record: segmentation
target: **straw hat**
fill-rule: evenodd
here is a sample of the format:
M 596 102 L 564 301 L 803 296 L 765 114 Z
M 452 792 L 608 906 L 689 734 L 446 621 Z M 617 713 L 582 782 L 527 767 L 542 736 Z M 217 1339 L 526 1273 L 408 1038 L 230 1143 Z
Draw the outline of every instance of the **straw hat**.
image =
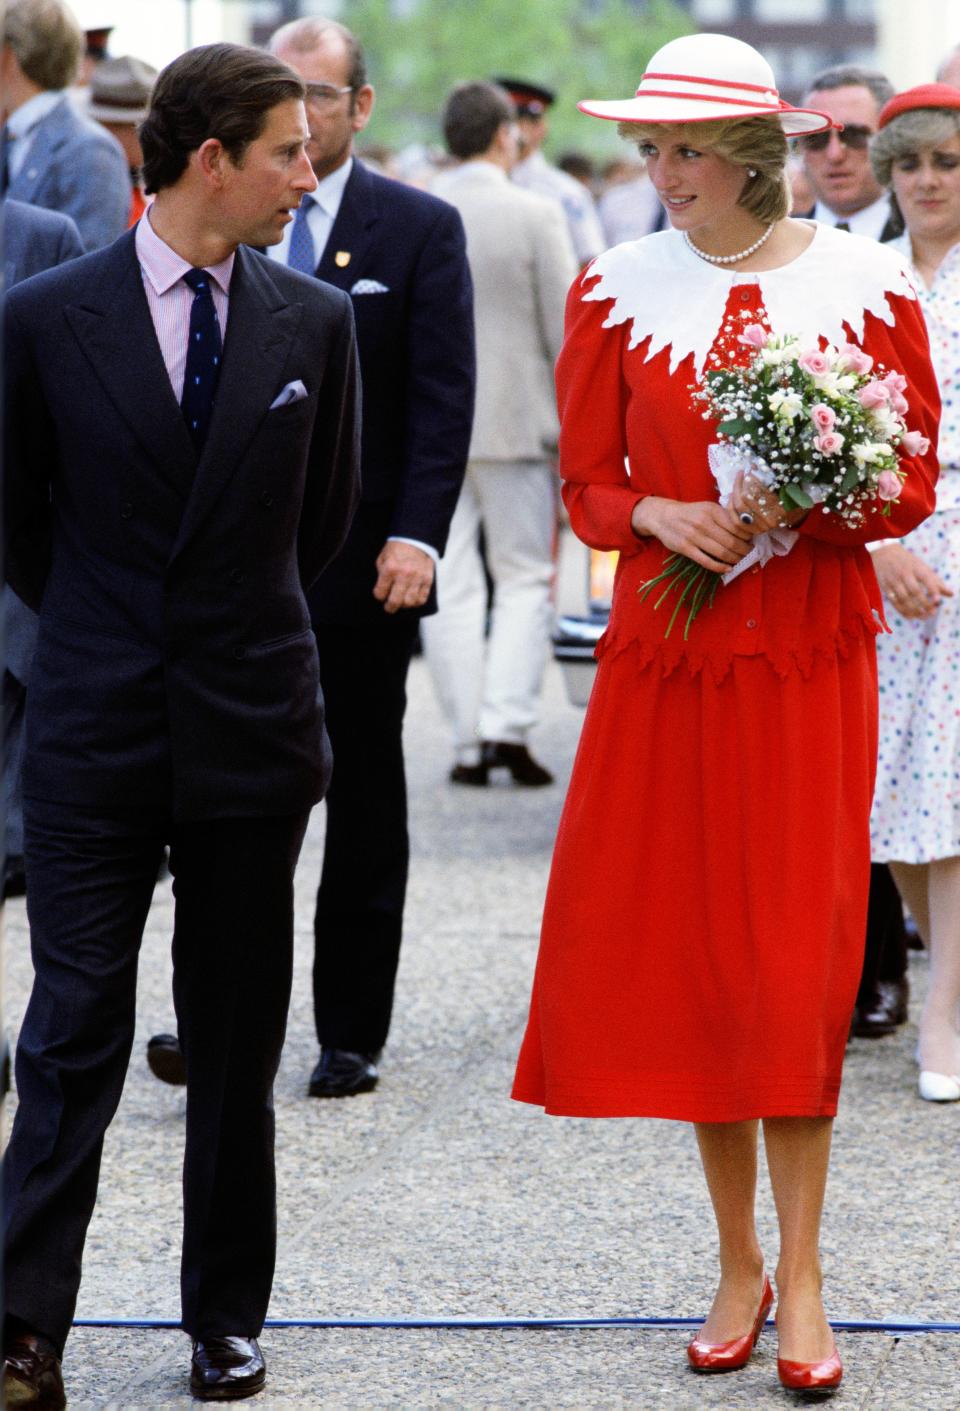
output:
M 726 35 L 700 33 L 671 41 L 653 55 L 634 98 L 619 100 L 585 100 L 577 104 L 580 110 L 589 115 L 620 122 L 657 123 L 717 121 L 759 115 L 776 116 L 787 136 L 814 133 L 835 125 L 827 114 L 811 109 L 795 108 L 781 100 L 771 68 L 761 54 L 750 45 Z

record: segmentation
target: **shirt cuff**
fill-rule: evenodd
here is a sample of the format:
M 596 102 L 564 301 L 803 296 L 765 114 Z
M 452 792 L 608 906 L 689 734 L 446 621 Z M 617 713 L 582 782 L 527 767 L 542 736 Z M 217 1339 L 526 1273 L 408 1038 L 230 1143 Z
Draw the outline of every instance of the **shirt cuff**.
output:
M 435 564 L 439 563 L 440 556 L 437 550 L 432 546 L 422 541 L 404 536 L 388 536 L 387 542 L 397 542 L 409 544 L 421 550 L 429 555 Z

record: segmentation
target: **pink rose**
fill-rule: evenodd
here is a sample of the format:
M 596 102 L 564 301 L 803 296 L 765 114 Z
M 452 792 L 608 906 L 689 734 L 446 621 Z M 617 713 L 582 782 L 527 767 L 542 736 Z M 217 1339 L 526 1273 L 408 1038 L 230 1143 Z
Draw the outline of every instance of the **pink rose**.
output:
M 844 436 L 834 431 L 827 431 L 814 438 L 814 446 L 823 456 L 831 456 L 837 454 L 846 442 Z
M 892 406 L 894 411 L 901 416 L 905 415 L 909 409 L 909 404 L 906 398 L 896 391 L 892 395 Z
M 802 369 L 814 376 L 820 376 L 830 371 L 830 363 L 826 355 L 818 350 L 810 350 L 800 356 L 799 364 Z
M 875 360 L 855 345 L 847 343 L 841 349 L 841 355 L 838 365 L 840 372 L 853 372 L 859 375 L 867 376 L 872 370 Z
M 894 470 L 885 470 L 879 475 L 877 483 L 877 493 L 880 499 L 886 501 L 894 501 L 900 496 L 901 482 L 899 475 Z
M 900 444 L 903 451 L 909 457 L 926 455 L 930 447 L 930 440 L 917 431 L 909 431 L 904 434 Z
M 874 380 L 860 389 L 857 395 L 861 406 L 866 410 L 873 410 L 889 403 L 891 396 L 891 389 L 882 382 Z
M 811 411 L 811 420 L 819 433 L 831 432 L 834 428 L 836 421 L 836 413 L 824 403 L 814 405 Z
M 891 393 L 904 393 L 908 387 L 907 379 L 901 374 L 894 371 L 886 374 L 881 383 L 890 389 Z
M 745 328 L 738 340 L 743 344 L 758 349 L 764 348 L 770 335 L 761 325 L 754 323 Z

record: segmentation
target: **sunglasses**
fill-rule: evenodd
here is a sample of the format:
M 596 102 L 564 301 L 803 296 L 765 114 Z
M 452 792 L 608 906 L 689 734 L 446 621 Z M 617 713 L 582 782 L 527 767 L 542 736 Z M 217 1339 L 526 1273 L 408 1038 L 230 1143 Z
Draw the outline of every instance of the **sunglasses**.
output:
M 332 106 L 337 103 L 341 96 L 353 91 L 352 85 L 338 87 L 331 84 L 319 82 L 306 82 L 305 86 L 307 100 L 322 106 Z
M 835 132 L 841 144 L 852 150 L 862 151 L 867 147 L 871 138 L 874 134 L 874 130 L 866 126 L 847 124 L 839 131 L 831 129 L 803 136 L 799 140 L 801 150 L 811 152 L 824 151 L 828 145 L 831 137 Z

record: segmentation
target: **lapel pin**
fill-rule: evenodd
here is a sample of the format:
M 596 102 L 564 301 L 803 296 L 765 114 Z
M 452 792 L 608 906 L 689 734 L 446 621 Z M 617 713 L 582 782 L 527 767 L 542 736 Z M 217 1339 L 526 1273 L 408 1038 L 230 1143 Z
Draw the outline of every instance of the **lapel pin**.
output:
M 342 250 L 335 253 L 335 263 L 337 267 L 343 269 L 349 265 L 351 258 L 351 252 Z

